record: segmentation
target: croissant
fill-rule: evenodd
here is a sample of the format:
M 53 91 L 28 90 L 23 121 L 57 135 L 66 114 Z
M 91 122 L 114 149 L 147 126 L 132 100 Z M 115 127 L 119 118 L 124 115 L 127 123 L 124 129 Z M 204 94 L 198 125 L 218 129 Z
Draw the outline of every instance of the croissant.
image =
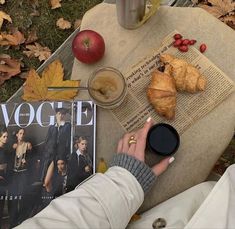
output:
M 152 72 L 152 76 L 150 85 L 148 87 L 147 92 L 147 96 L 150 102 L 153 106 L 157 113 L 167 118 L 168 119 L 173 119 L 175 115 L 176 101 L 176 91 L 175 82 L 174 78 L 165 73 L 156 70 L 156 71 Z
M 205 77 L 201 75 L 197 68 L 185 61 L 185 60 L 177 58 L 172 55 L 168 54 L 162 54 L 160 58 L 163 63 L 169 65 L 167 69 L 167 73 L 174 77 L 176 85 L 176 89 L 180 91 L 186 91 L 192 93 L 205 90 L 206 85 L 206 81 Z

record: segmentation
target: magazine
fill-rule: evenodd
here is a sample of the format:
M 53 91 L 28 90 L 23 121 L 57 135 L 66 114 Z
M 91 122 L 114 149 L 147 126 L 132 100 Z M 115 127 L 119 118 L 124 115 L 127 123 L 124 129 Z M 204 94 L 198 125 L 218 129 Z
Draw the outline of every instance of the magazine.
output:
M 36 214 L 48 205 L 53 199 L 74 189 L 79 184 L 95 172 L 95 148 L 96 114 L 96 105 L 91 101 L 56 101 L 52 102 L 47 101 L 43 102 L 30 102 L 0 104 L 0 206 L 1 228 L 11 228 L 18 225 L 26 219 Z

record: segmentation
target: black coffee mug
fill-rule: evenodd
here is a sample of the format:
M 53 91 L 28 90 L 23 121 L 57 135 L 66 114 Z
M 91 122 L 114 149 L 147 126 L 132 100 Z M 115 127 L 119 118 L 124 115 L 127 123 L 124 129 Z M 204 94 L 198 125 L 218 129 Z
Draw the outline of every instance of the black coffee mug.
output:
M 178 150 L 180 143 L 180 137 L 178 133 L 174 127 L 168 124 L 164 123 L 159 123 L 151 127 L 147 135 L 147 145 L 150 149 L 153 152 L 162 156 L 169 156 L 173 154 Z

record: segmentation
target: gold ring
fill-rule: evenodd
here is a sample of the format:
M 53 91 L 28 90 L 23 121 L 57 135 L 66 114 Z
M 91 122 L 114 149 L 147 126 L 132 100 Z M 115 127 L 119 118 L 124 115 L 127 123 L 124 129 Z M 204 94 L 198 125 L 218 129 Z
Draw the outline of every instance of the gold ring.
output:
M 134 139 L 134 136 L 131 136 L 128 142 L 130 146 L 132 144 L 136 144 L 137 142 L 138 141 Z

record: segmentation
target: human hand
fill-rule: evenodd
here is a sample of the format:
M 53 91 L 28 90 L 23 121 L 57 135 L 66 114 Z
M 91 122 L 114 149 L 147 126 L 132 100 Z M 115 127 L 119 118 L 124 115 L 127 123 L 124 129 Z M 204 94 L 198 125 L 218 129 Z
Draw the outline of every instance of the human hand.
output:
M 87 166 L 85 166 L 85 172 L 90 172 L 90 168 L 87 164 Z
M 134 132 L 128 133 L 126 133 L 120 141 L 119 141 L 117 149 L 117 153 L 125 153 L 139 160 L 140 161 L 145 162 L 145 154 L 146 142 L 147 134 L 149 130 L 153 124 L 153 120 L 150 118 L 148 118 L 143 128 L 140 129 Z M 152 170 L 157 176 L 161 174 L 168 168 L 169 164 L 173 162 L 174 161 L 174 157 L 168 157 L 164 159 L 159 163 L 152 167 Z M 129 143 L 132 136 L 135 138 L 132 140 L 132 144 Z
M 12 147 L 14 148 L 12 149 L 16 149 L 17 147 L 17 143 L 14 143 Z

